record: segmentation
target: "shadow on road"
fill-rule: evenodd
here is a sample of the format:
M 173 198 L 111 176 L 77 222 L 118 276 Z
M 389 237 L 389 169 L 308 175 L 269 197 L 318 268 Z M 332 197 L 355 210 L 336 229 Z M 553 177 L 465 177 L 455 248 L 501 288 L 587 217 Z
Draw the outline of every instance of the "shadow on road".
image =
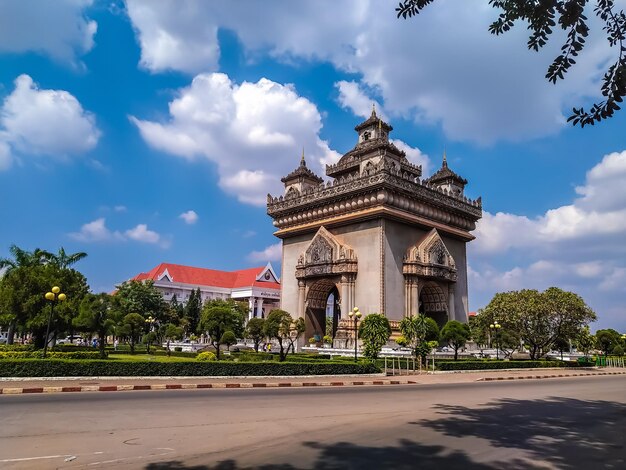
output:
M 376 447 L 362 446 L 349 443 L 338 443 L 329 445 L 312 442 L 308 442 L 304 445 L 320 451 L 314 463 L 295 466 L 290 464 L 271 464 L 255 466 L 240 466 L 236 461 L 230 460 L 220 462 L 214 465 L 186 465 L 178 461 L 155 463 L 147 465 L 146 470 L 301 470 L 305 469 L 326 470 L 388 469 L 411 470 L 418 468 L 422 470 L 460 469 L 471 470 L 493 470 L 502 466 L 494 467 L 473 462 L 462 452 L 455 451 L 451 452 L 442 446 L 425 446 L 409 440 L 401 440 L 398 446 Z
M 558 397 L 541 400 L 524 400 L 502 399 L 479 408 L 445 405 L 435 405 L 445 417 L 434 420 L 424 420 L 412 423 L 435 430 L 444 435 L 462 438 L 472 436 L 487 440 L 492 447 L 522 449 L 529 453 L 531 458 L 546 461 L 562 469 L 626 468 L 626 405 L 615 402 L 582 400 Z
M 626 468 L 625 434 L 626 424 L 626 404 L 605 401 L 586 401 L 564 398 L 554 398 L 543 400 L 521 400 L 505 399 L 489 403 L 479 408 L 445 405 L 434 405 L 442 417 L 438 419 L 407 423 L 436 431 L 444 436 L 462 438 L 470 436 L 486 440 L 483 446 L 472 442 L 472 449 L 488 452 L 490 448 L 526 450 L 529 458 L 485 463 L 476 462 L 462 450 L 448 448 L 442 445 L 424 445 L 414 441 L 421 434 L 417 428 L 408 428 L 407 435 L 413 439 L 401 439 L 396 446 L 373 447 L 343 442 L 330 444 L 307 441 L 302 444 L 319 452 L 314 462 L 298 464 L 274 464 L 254 466 L 242 466 L 232 459 L 209 465 L 187 465 L 179 461 L 153 463 L 146 466 L 147 470 L 281 470 L 399 469 L 439 470 L 443 469 L 488 470 L 504 469 L 513 470 L 545 468 L 545 460 L 558 468 L 567 469 Z M 294 449 L 285 450 L 292 454 Z

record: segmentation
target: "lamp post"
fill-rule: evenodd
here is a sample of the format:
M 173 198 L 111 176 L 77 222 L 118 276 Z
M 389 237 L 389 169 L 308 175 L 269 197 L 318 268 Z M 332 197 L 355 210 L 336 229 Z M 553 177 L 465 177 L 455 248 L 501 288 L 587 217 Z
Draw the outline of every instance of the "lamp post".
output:
M 148 334 L 152 333 L 153 326 L 154 324 L 157 320 L 150 315 L 149 315 L 147 319 L 145 319 L 145 321 L 149 326 L 148 330 Z M 152 339 L 148 335 L 146 343 L 147 349 L 147 353 L 150 354 L 150 340 Z
M 43 358 L 46 359 L 48 345 L 51 322 L 54 312 L 54 307 L 58 301 L 66 301 L 66 294 L 60 292 L 60 288 L 57 286 L 53 286 L 50 292 L 45 293 L 45 299 L 51 302 L 51 307 L 47 327 L 44 347 Z
M 358 321 L 361 317 L 362 315 L 358 307 L 354 307 L 354 309 L 348 313 L 348 316 L 352 319 L 354 319 L 354 349 L 355 347 L 354 354 L 354 361 L 357 362 L 357 353 L 358 331 Z
M 494 331 L 496 343 L 496 359 L 499 360 L 499 348 L 498 333 L 501 326 L 496 319 L 491 325 L 490 323 L 489 328 L 493 331 Z

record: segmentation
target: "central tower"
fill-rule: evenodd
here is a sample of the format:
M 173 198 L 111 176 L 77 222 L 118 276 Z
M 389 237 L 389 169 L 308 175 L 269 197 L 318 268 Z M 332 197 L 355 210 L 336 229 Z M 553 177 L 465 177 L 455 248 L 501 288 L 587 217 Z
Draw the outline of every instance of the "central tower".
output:
M 327 183 L 307 167 L 303 154 L 299 167 L 283 179 L 285 194 L 278 197 L 268 196 L 267 213 L 273 218 L 277 236 L 283 240 L 281 307 L 296 317 L 304 317 L 307 325 L 306 338 L 324 336 L 327 313 L 335 318 L 333 334 L 338 341 L 345 340 L 350 331 L 347 313 L 357 305 L 364 315 L 381 312 L 391 321 L 393 329 L 405 315 L 423 313 L 435 319 L 440 325 L 451 319 L 466 322 L 468 310 L 466 244 L 474 238 L 471 233 L 482 214 L 481 200 L 469 200 L 463 193 L 467 182 L 448 167 L 445 153 L 441 168 L 428 179 L 421 179 L 423 169 L 407 161 L 406 154 L 389 141 L 389 133 L 394 129 L 372 111 L 371 117 L 355 127 L 359 141 L 335 164 L 326 166 Z

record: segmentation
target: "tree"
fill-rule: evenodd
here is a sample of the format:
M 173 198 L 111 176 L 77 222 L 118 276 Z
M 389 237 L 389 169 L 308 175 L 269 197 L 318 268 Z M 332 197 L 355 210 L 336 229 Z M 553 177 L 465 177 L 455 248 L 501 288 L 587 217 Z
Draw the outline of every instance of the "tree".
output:
M 43 347 L 46 341 L 45 337 L 51 305 L 43 296 L 54 286 L 58 286 L 67 297 L 66 301 L 56 304 L 51 324 L 51 334 L 47 341 L 56 337 L 58 331 L 62 331 L 72 328 L 72 319 L 79 310 L 80 303 L 89 290 L 85 277 L 75 269 L 61 269 L 51 264 L 39 264 L 29 263 L 11 268 L 0 280 L 0 324 L 9 324 L 9 341 L 13 342 L 13 335 L 17 331 L 32 333 L 36 347 Z
M 167 310 L 167 306 L 160 292 L 155 288 L 152 280 L 141 281 L 135 280 L 131 280 L 123 283 L 118 286 L 115 296 L 118 303 L 118 307 L 124 314 L 133 313 L 138 313 L 145 317 L 151 316 L 160 322 L 164 320 L 164 315 Z
M 281 362 L 285 360 L 289 350 L 290 340 L 294 326 L 294 322 L 292 316 L 286 311 L 279 309 L 274 309 L 270 311 L 265 320 L 264 327 L 264 334 L 271 339 L 276 339 L 279 344 L 279 359 Z
M 411 348 L 420 368 L 427 355 L 431 350 L 427 343 L 431 341 L 439 340 L 439 329 L 437 324 L 433 319 L 421 314 L 404 317 L 400 323 L 400 329 L 402 334 L 405 339 L 407 346 Z
M 123 319 L 123 325 L 130 339 L 131 354 L 135 354 L 135 344 L 143 328 L 144 328 L 145 320 L 143 316 L 137 313 L 130 313 L 125 315 Z
M 7 258 L 0 258 L 0 270 L 5 268 L 5 274 L 8 274 L 12 270 L 21 267 L 29 267 L 42 265 L 46 263 L 46 260 L 50 253 L 44 250 L 37 248 L 31 252 L 20 248 L 16 245 L 11 245 L 9 251 L 13 257 L 13 259 Z
M 9 251 L 13 258 L 0 258 L 0 270 L 4 270 L 4 274 L 0 278 L 0 291 L 4 291 L 4 305 L 0 304 L 0 323 L 4 323 L 8 325 L 7 344 L 13 344 L 16 327 L 21 323 L 25 322 L 29 314 L 28 309 L 32 315 L 32 310 L 26 307 L 25 300 L 26 292 L 30 296 L 33 290 L 29 288 L 28 275 L 33 272 L 30 268 L 41 266 L 45 264 L 47 252 L 38 248 L 31 252 L 20 248 L 16 245 L 11 245 Z M 12 273 L 17 270 L 21 271 L 18 273 Z
M 601 350 L 606 357 L 610 353 L 611 353 L 616 346 L 620 345 L 621 336 L 616 330 L 612 329 L 602 329 L 597 331 L 595 335 L 596 341 L 596 347 Z
M 366 316 L 361 323 L 358 330 L 359 336 L 362 340 L 364 347 L 363 355 L 371 359 L 376 359 L 382 348 L 387 342 L 391 334 L 391 327 L 388 320 L 383 314 L 373 313 Z
M 575 336 L 574 343 L 578 351 L 583 353 L 586 356 L 588 356 L 595 343 L 595 337 L 591 334 L 588 326 L 586 326 Z
M 502 326 L 502 330 L 512 332 L 528 346 L 531 359 L 535 360 L 546 354 L 559 336 L 570 338 L 577 336 L 588 323 L 596 320 L 596 315 L 577 294 L 552 287 L 541 293 L 535 290 L 523 290 L 496 294 L 484 310 L 488 318 L 497 319 Z
M 563 354 L 565 351 L 569 351 L 570 347 L 570 342 L 568 338 L 564 336 L 558 336 L 554 342 L 554 347 L 560 354 L 561 361 L 563 361 Z
M 258 352 L 259 346 L 261 342 L 265 336 L 264 331 L 264 327 L 265 319 L 256 317 L 249 320 L 246 326 L 245 333 L 245 337 L 252 340 L 254 342 L 254 346 L 255 352 Z
M 547 44 L 549 37 L 557 25 L 566 32 L 566 40 L 561 49 L 561 54 L 557 56 L 547 70 L 546 77 L 552 84 L 563 79 L 565 75 L 576 62 L 576 58 L 583 49 L 589 32 L 586 10 L 590 9 L 592 2 L 585 0 L 559 0 L 547 1 L 525 0 L 488 0 L 491 6 L 501 11 L 498 18 L 488 28 L 492 34 L 499 35 L 509 31 L 517 20 L 528 22 L 528 28 L 531 32 L 527 44 L 529 49 L 537 51 Z M 626 16 L 624 12 L 615 10 L 614 0 L 595 0 L 594 13 L 603 21 L 603 29 L 610 46 L 617 48 L 617 60 L 607 68 L 602 81 L 601 92 L 604 99 L 591 107 L 589 111 L 574 108 L 568 120 L 582 127 L 612 117 L 626 95 Z M 396 9 L 398 17 L 408 18 L 416 15 L 434 0 L 403 0 Z
M 470 329 L 468 325 L 455 320 L 449 320 L 444 326 L 441 331 L 441 338 L 449 344 L 454 350 L 454 360 L 458 360 L 458 350 L 464 346 L 466 342 L 470 337 Z
M 612 353 L 614 355 L 619 356 L 623 356 L 624 354 L 624 349 L 621 345 L 617 345 L 613 348 Z
M 157 342 L 157 335 L 154 331 L 150 331 L 144 335 L 142 339 L 143 344 L 147 345 L 146 346 L 147 354 L 150 354 L 150 347 L 156 340 Z
M 105 351 L 106 337 L 111 334 L 115 325 L 114 313 L 110 294 L 102 293 L 100 294 L 87 294 L 80 304 L 79 315 L 74 320 L 74 324 L 79 330 L 97 334 L 99 339 L 99 349 L 101 358 L 106 358 Z
M 86 252 L 79 252 L 71 254 L 66 253 L 63 247 L 60 247 L 57 254 L 47 252 L 43 252 L 43 257 L 45 261 L 54 265 L 61 269 L 66 269 L 74 265 L 74 264 L 88 256 Z
M 220 360 L 220 341 L 223 334 L 227 331 L 231 331 L 237 337 L 243 337 L 245 316 L 241 311 L 236 302 L 217 299 L 206 303 L 202 310 L 199 326 L 200 330 L 206 332 L 209 336 L 212 344 L 216 350 L 217 359 Z
M 190 295 L 184 307 L 183 312 L 184 316 L 187 320 L 188 324 L 188 333 L 197 333 L 201 315 L 202 309 L 201 294 L 199 288 L 196 290 L 192 290 Z M 218 357 L 219 360 L 219 354 Z
M 184 317 L 184 306 L 178 302 L 177 296 L 174 294 L 170 300 L 169 311 L 169 322 L 176 325 L 179 325 Z
M 237 339 L 235 335 L 232 331 L 225 331 L 220 339 L 220 344 L 225 344 L 227 347 L 228 352 L 230 350 L 230 346 L 237 343 Z
M 170 350 L 170 342 L 173 340 L 177 340 L 182 339 L 184 332 L 182 327 L 178 327 L 173 324 L 168 324 L 163 327 L 163 335 L 167 342 L 167 355 L 169 356 L 171 351 Z
M 288 350 L 291 349 L 291 351 L 295 353 L 295 345 L 300 337 L 305 333 L 306 327 L 304 318 L 298 318 L 290 324 L 289 337 L 288 336 L 289 345 Z

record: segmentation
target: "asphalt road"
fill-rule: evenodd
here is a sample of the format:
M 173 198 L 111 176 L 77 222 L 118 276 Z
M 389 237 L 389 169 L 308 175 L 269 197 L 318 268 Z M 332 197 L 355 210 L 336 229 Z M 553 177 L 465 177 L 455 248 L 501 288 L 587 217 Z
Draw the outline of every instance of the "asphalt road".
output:
M 528 381 L 399 386 L 386 388 L 367 387 L 304 389 L 237 389 L 0 396 L 0 469 L 114 468 L 238 470 L 252 468 L 271 470 L 312 469 L 526 469 L 626 469 L 626 376 Z

